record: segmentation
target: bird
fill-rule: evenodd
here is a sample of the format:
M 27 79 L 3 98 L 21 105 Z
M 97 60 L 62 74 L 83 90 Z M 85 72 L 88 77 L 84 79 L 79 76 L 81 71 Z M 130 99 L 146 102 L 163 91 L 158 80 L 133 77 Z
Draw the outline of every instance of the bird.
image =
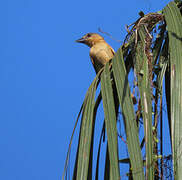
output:
M 97 74 L 106 64 L 109 61 L 114 57 L 115 52 L 111 46 L 106 42 L 102 36 L 96 33 L 87 33 L 81 38 L 77 40 L 76 41 L 76 42 L 85 44 L 86 45 L 90 47 L 90 58 L 96 73 Z M 116 86 L 114 81 L 112 81 L 112 85 L 114 98 L 114 103 L 116 118 L 118 117 L 119 104 L 117 90 L 116 91 Z M 104 131 L 104 135 L 105 133 L 105 122 L 103 127 Z M 102 97 L 102 93 L 100 95 L 101 99 Z
M 81 38 L 77 40 L 76 41 L 76 42 L 85 44 L 86 45 L 90 47 L 90 58 L 96 73 L 97 74 L 106 64 L 109 61 L 114 57 L 115 52 L 111 46 L 106 42 L 102 36 L 96 33 L 87 33 Z M 118 108 L 119 106 L 118 101 L 118 97 L 116 89 L 116 86 L 114 82 L 112 82 L 112 86 L 113 90 L 115 104 L 116 116 L 118 115 Z
M 76 42 L 85 44 L 86 45 L 89 47 L 90 47 L 90 58 L 96 73 L 97 74 L 100 70 L 101 69 L 105 66 L 105 64 L 113 58 L 115 53 L 112 47 L 106 42 L 102 36 L 96 33 L 87 33 L 81 38 L 77 40 L 76 41 Z

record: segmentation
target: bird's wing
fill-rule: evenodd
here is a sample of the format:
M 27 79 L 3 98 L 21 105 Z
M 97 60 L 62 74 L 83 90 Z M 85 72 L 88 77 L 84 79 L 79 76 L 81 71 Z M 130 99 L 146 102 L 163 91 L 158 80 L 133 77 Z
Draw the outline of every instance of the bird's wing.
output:
M 113 48 L 110 46 L 111 51 L 114 57 L 115 52 Z
M 95 54 L 95 58 L 93 59 L 95 59 L 103 65 L 105 65 L 108 61 L 112 59 L 114 55 L 114 51 L 110 46 L 106 46 L 108 47 L 100 48 L 100 50 Z

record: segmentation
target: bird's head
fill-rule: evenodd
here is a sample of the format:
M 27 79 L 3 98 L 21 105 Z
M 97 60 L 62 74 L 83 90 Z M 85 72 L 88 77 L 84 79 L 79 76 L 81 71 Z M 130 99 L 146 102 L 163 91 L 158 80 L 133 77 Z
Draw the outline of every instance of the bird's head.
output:
M 81 38 L 77 40 L 76 41 L 76 42 L 81 43 L 83 43 L 89 46 L 90 47 L 91 47 L 95 44 L 99 42 L 104 41 L 104 38 L 98 34 L 96 33 L 88 33 Z

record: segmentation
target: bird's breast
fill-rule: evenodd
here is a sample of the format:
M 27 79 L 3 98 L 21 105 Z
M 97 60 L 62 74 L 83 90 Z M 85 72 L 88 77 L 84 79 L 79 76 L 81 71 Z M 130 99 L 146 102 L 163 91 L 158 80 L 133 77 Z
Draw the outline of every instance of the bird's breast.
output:
M 106 43 L 99 43 L 101 44 L 97 44 L 93 46 L 90 50 L 90 56 L 92 60 L 93 58 L 94 63 L 98 63 L 104 65 L 111 59 L 113 58 L 114 52 L 113 54 L 113 49 Z

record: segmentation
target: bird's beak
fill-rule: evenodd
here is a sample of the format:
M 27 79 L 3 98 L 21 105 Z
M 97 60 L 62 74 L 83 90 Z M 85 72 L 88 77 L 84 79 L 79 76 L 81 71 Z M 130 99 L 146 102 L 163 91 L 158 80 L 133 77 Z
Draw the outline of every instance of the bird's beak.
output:
M 85 41 L 85 39 L 83 38 L 81 38 L 77 40 L 75 41 L 79 43 L 84 43 Z

